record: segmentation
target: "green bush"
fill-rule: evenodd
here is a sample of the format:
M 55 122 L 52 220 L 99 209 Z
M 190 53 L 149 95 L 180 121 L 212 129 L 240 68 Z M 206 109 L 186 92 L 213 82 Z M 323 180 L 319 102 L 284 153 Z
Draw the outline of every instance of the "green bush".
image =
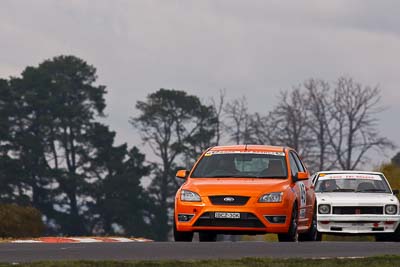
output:
M 392 163 L 388 163 L 390 164 L 385 164 L 381 165 L 378 171 L 383 172 L 388 181 L 392 188 L 393 189 L 400 189 L 400 167 Z
M 5 238 L 13 238 L 36 237 L 42 235 L 44 229 L 44 225 L 41 218 L 41 213 L 36 209 L 32 207 L 26 207 L 20 206 L 13 204 L 0 204 L 0 237 Z

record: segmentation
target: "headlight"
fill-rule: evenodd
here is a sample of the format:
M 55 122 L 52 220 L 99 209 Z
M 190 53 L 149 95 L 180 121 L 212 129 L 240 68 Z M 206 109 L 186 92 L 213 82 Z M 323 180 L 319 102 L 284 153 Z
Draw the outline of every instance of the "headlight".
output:
M 326 204 L 320 204 L 318 207 L 318 213 L 321 214 L 329 214 L 330 212 L 330 205 Z
M 276 192 L 272 193 L 266 194 L 260 197 L 258 202 L 265 203 L 275 203 L 282 202 L 282 200 L 283 192 Z
M 188 190 L 181 190 L 181 201 L 199 202 L 201 201 L 201 197 L 196 193 Z
M 391 215 L 393 215 L 397 213 L 397 206 L 395 205 L 386 205 L 385 208 L 385 213 Z

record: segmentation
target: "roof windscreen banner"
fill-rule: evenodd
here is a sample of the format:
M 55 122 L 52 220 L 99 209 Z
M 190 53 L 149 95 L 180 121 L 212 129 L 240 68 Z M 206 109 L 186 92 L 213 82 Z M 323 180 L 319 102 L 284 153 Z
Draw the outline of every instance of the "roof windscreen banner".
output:
M 258 151 L 210 151 L 206 153 L 205 156 L 208 156 L 220 154 L 261 154 L 268 155 L 281 156 L 285 156 L 285 154 L 284 152 L 280 152 Z
M 357 179 L 376 180 L 382 180 L 382 179 L 379 175 L 375 174 L 320 174 L 319 180 L 339 179 Z

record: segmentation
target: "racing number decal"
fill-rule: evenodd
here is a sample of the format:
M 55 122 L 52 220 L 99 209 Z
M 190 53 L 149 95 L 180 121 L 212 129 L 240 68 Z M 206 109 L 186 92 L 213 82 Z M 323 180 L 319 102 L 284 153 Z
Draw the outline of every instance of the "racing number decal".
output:
M 299 183 L 300 195 L 300 211 L 299 218 L 305 218 L 306 212 L 306 208 L 304 208 L 306 205 L 306 189 L 304 183 L 300 182 L 302 183 Z
M 300 194 L 300 206 L 302 207 L 306 206 L 306 190 L 305 186 L 303 182 L 301 182 L 300 184 L 299 182 Z

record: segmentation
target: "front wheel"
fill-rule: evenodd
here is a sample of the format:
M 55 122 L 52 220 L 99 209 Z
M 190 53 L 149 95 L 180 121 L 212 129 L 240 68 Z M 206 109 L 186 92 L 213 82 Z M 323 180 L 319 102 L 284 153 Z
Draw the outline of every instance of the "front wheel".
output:
M 379 235 L 375 235 L 375 241 L 378 242 L 388 242 L 392 241 L 389 235 L 385 234 L 377 234 Z
M 321 241 L 322 239 L 322 235 L 317 229 L 317 215 L 315 209 L 314 211 L 312 221 L 310 228 L 306 233 L 299 234 L 299 241 Z
M 395 232 L 392 233 L 380 234 L 375 235 L 375 241 L 378 242 L 400 242 L 400 224 L 395 231 Z
M 193 232 L 190 232 L 178 231 L 176 227 L 175 218 L 174 219 L 174 224 L 173 222 L 174 229 L 173 227 L 174 240 L 177 242 L 192 242 L 193 236 Z
M 278 238 L 279 242 L 297 242 L 298 240 L 298 234 L 297 230 L 298 222 L 298 212 L 297 205 L 295 204 L 292 211 L 290 225 L 288 233 L 284 234 L 278 234 Z
M 199 241 L 202 242 L 216 242 L 217 238 L 217 234 L 212 232 L 199 232 Z

